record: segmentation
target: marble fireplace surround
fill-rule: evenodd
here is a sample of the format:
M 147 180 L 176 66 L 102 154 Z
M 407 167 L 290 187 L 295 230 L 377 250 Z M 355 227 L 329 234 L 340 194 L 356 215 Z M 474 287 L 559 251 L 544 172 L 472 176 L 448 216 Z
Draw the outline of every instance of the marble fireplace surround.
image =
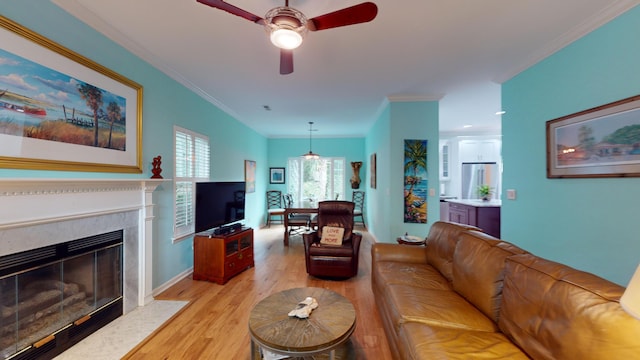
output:
M 164 180 L 132 179 L 0 179 L 0 256 L 64 242 L 119 229 L 124 229 L 124 288 L 124 312 L 127 313 L 152 301 L 152 278 L 153 210 L 153 192 Z

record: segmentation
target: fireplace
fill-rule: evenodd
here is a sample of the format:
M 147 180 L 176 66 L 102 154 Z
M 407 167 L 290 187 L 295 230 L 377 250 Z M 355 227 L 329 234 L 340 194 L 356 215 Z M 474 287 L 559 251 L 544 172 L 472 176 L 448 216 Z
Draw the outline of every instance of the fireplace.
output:
M 120 230 L 0 257 L 0 358 L 24 359 L 51 358 L 65 350 L 105 324 L 121 315 L 123 311 L 123 285 L 122 257 L 123 231 Z
M 83 332 L 87 328 L 96 326 L 91 332 L 115 318 L 153 300 L 152 277 L 152 252 L 154 221 L 153 192 L 162 184 L 163 180 L 130 179 L 0 179 L 0 246 L 0 258 L 16 260 L 17 255 L 43 249 L 63 255 L 61 267 L 51 267 L 53 260 L 49 259 L 32 266 L 35 276 L 6 269 L 0 275 L 4 287 L 8 283 L 26 286 L 13 291 L 32 291 L 27 285 L 44 279 L 65 299 L 85 298 L 76 304 L 78 308 L 92 298 L 92 308 L 110 310 L 101 314 L 89 312 L 92 321 L 83 316 L 76 320 L 74 315 L 66 314 L 58 321 L 74 325 L 55 335 L 57 341 L 48 341 L 49 336 L 45 335 L 43 341 L 35 341 L 40 348 L 51 345 L 66 337 L 76 337 L 75 332 Z M 120 234 L 120 245 L 109 244 L 99 255 L 82 255 L 76 252 L 75 247 L 64 249 L 64 244 L 115 232 Z M 69 271 L 68 267 L 74 268 L 86 256 L 99 259 L 90 271 L 96 272 L 111 271 L 113 263 L 120 263 L 118 279 L 96 288 L 89 270 Z M 21 331 L 14 338 L 15 348 L 20 348 L 20 342 L 28 343 Z M 1 290 L 0 298 L 4 301 L 5 291 Z M 0 325 L 7 325 L 3 316 Z M 0 350 L 4 357 L 4 344 Z M 22 293 L 22 298 L 26 298 L 27 293 Z

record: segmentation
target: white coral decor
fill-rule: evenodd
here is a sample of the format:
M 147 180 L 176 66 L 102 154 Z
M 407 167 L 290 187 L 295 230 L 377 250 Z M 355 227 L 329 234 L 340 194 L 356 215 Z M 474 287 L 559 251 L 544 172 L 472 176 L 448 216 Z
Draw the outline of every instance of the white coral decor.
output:
M 288 313 L 288 316 L 297 317 L 301 319 L 308 318 L 313 310 L 318 307 L 318 302 L 313 297 L 308 297 L 296 305 L 296 308 L 292 310 Z

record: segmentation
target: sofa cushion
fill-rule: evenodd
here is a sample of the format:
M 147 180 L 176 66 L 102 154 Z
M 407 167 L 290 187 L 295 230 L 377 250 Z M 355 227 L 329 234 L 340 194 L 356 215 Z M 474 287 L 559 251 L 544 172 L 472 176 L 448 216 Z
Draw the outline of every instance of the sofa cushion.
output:
M 491 332 L 497 331 L 497 325 L 457 293 L 451 290 L 436 290 L 398 284 L 391 284 L 386 287 L 384 296 L 386 296 L 390 315 L 396 322 L 396 326 L 406 322 L 419 322 L 435 326 Z
M 573 269 L 567 266 L 537 257 L 530 254 L 512 256 L 506 260 L 503 300 L 499 320 L 500 329 L 534 359 L 640 359 L 640 322 L 626 313 L 618 303 L 624 288 L 592 274 Z
M 486 234 L 476 231 L 469 231 L 461 234 L 453 258 L 453 288 L 479 309 L 487 316 L 497 323 L 502 294 L 505 260 L 508 256 L 525 253 L 525 251 L 511 244 L 504 242 Z
M 502 333 L 494 332 L 483 332 L 435 327 L 419 323 L 403 323 L 400 328 L 399 337 L 403 344 L 400 350 L 404 359 L 457 359 L 461 360 L 476 359 L 507 359 L 511 360 L 530 359 Z
M 376 266 L 371 271 L 376 273 L 374 277 L 381 286 L 385 286 L 389 284 L 402 284 L 433 289 L 448 290 L 452 289 L 450 283 L 434 268 L 427 264 L 408 263 L 391 261 L 376 262 Z
M 451 282 L 453 277 L 452 272 L 452 266 L 453 256 L 460 232 L 470 229 L 480 230 L 478 228 L 467 225 L 458 224 L 449 222 L 437 221 L 431 227 L 428 235 L 426 239 L 427 262 L 438 270 L 447 280 Z
M 422 246 L 405 246 L 397 244 L 385 243 L 376 243 L 371 246 L 372 267 L 374 267 L 376 262 L 381 261 L 389 261 L 409 263 L 416 263 L 427 264 L 426 253 L 426 247 Z

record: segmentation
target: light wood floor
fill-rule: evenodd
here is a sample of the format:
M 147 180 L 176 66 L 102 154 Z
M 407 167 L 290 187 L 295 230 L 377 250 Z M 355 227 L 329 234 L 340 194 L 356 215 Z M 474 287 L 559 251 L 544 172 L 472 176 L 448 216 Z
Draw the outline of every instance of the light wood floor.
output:
M 186 300 L 191 302 L 184 309 L 127 355 L 125 359 L 250 359 L 250 338 L 248 332 L 249 313 L 255 304 L 272 293 L 295 287 L 323 287 L 338 292 L 350 300 L 356 309 L 357 326 L 351 340 L 357 359 L 391 359 L 388 345 L 374 301 L 370 283 L 371 265 L 370 251 L 373 240 L 366 231 L 362 231 L 364 237 L 360 250 L 359 273 L 357 277 L 341 281 L 320 280 L 306 274 L 303 244 L 299 236 L 292 236 L 289 247 L 284 247 L 282 241 L 283 226 L 272 226 L 272 228 L 257 230 L 254 234 L 254 251 L 255 267 L 237 275 L 224 285 L 185 278 L 155 298 L 161 300 Z

